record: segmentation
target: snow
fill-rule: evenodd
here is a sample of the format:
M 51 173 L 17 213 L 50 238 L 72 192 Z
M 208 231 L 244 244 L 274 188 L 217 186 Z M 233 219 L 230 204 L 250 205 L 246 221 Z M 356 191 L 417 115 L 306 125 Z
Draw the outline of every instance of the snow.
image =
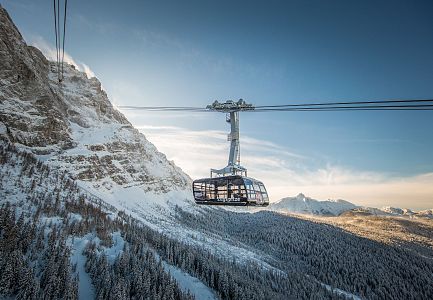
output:
M 86 257 L 83 255 L 83 251 L 88 243 L 92 241 L 99 244 L 100 240 L 93 234 L 87 234 L 82 237 L 74 237 L 68 239 L 68 244 L 71 248 L 71 260 L 70 258 L 72 264 L 77 264 L 77 270 L 79 277 L 79 299 L 93 299 L 95 293 L 90 276 L 85 270 Z M 112 233 L 113 242 L 113 246 L 109 248 L 103 247 L 103 254 L 107 256 L 108 262 L 112 264 L 116 258 L 123 250 L 125 242 L 121 235 L 119 231 Z
M 0 134 L 5 134 L 7 131 L 7 129 L 5 125 L 3 124 L 5 123 L 0 122 Z
M 185 272 L 184 272 L 179 268 L 170 264 L 163 260 L 161 258 L 158 253 L 154 249 L 150 249 L 153 253 L 158 261 L 161 261 L 165 271 L 169 273 L 176 280 L 180 287 L 184 292 L 188 291 L 195 296 L 195 299 L 201 299 L 205 300 L 218 299 L 212 289 L 207 286 L 201 281 L 197 278 L 192 276 Z
M 88 273 L 86 273 L 85 268 L 86 257 L 83 255 L 83 251 L 88 243 L 93 237 L 90 233 L 82 237 L 74 237 L 72 240 L 71 237 L 68 241 L 71 246 L 71 264 L 77 264 L 77 270 L 79 277 L 79 282 L 78 291 L 79 299 L 94 299 L 94 288 L 91 282 L 91 279 Z
M 212 290 L 198 279 L 184 272 L 180 269 L 163 261 L 162 263 L 165 271 L 169 272 L 172 277 L 176 280 L 180 287 L 184 292 L 190 291 L 190 293 L 194 295 L 196 299 L 205 300 L 209 300 L 218 299 Z
M 114 184 L 109 187 L 109 189 L 102 186 L 97 189 L 93 188 L 92 182 L 78 181 L 79 186 L 93 195 L 100 198 L 120 211 L 125 211 L 132 216 L 144 220 L 155 220 L 156 218 L 169 219 L 169 216 L 175 206 L 181 207 L 187 209 L 191 209 L 194 204 L 191 199 L 191 192 L 188 190 L 174 188 L 170 191 L 165 193 L 151 191 L 147 191 L 140 185 L 123 187 Z
M 353 211 L 355 213 L 368 214 L 376 216 L 389 217 L 393 217 L 414 218 L 414 217 L 421 218 L 426 218 L 433 219 L 433 209 L 428 210 L 424 210 L 416 212 L 406 208 L 399 208 L 391 207 L 387 206 L 387 207 L 378 208 L 370 207 L 359 207 Z
M 341 296 L 343 296 L 347 299 L 358 300 L 362 300 L 362 298 L 358 296 L 343 290 L 336 288 L 333 287 L 329 285 L 319 282 L 322 286 L 324 286 L 327 290 L 332 292 Z
M 415 212 L 410 209 L 404 208 L 398 208 L 387 206 L 383 207 L 379 210 L 385 214 L 383 215 L 402 216 L 411 217 L 415 215 L 419 216 L 424 217 L 432 218 L 432 212 L 433 210 L 426 210 Z M 369 209 L 373 211 L 375 209 L 370 208 Z
M 408 217 L 411 218 L 416 217 L 433 218 L 433 210 L 428 210 L 416 212 L 406 208 L 399 208 L 387 206 L 380 208 L 358 206 L 350 202 L 343 200 L 331 200 L 321 201 L 310 198 L 301 193 L 295 197 L 290 197 L 284 198 L 277 202 L 270 205 L 268 209 L 281 212 L 285 212 L 297 214 L 317 215 L 324 216 L 338 216 L 346 212 L 350 212 L 356 214 L 363 214 L 379 216 Z
M 112 235 L 113 243 L 112 247 L 108 248 L 104 248 L 104 253 L 106 256 L 109 263 L 114 263 L 115 260 L 118 255 L 123 252 L 123 250 L 125 242 L 123 238 L 122 237 L 120 232 L 113 232 Z
M 432 219 L 433 219 L 433 209 L 429 209 L 427 210 L 419 211 L 418 214 L 420 216 L 426 217 Z
M 307 275 L 307 276 L 327 289 L 327 290 L 344 297 L 347 299 L 356 300 L 362 300 L 362 298 L 356 295 L 346 291 L 333 287 L 318 280 L 312 276 L 311 275 Z
M 41 223 L 50 224 L 56 225 L 59 226 L 63 224 L 63 219 L 61 217 L 55 216 L 53 217 L 41 217 L 40 220 Z
M 68 216 L 70 219 L 70 221 L 74 221 L 78 222 L 82 220 L 83 219 L 81 215 L 76 213 L 69 213 Z

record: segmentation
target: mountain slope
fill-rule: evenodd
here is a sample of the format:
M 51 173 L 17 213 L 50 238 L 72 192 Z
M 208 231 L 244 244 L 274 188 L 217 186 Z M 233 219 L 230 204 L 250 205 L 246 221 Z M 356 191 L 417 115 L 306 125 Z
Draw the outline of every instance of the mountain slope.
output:
M 344 216 L 348 217 L 361 216 L 383 216 L 428 218 L 433 219 L 433 210 L 425 210 L 417 212 L 404 208 L 397 208 L 388 206 L 380 208 L 366 207 L 358 206 L 350 202 L 343 200 L 331 200 L 321 201 L 310 198 L 301 193 L 295 197 L 290 197 L 284 198 L 277 202 L 270 205 L 269 209 L 274 211 L 298 214 L 324 216 Z
M 123 115 L 112 106 L 106 94 L 101 88 L 101 83 L 95 78 L 88 79 L 86 75 L 70 65 L 65 65 L 65 77 L 62 83 L 58 83 L 55 63 L 47 61 L 38 49 L 28 46 L 4 9 L 0 6 L 0 135 L 6 138 L 17 146 L 33 153 L 52 167 L 69 172 L 85 188 L 103 198 L 120 209 L 125 209 L 143 214 L 152 214 L 149 210 L 158 206 L 166 206 L 169 201 L 183 206 L 191 204 L 190 178 L 154 147 L 138 130 L 133 127 Z
M 419 216 L 425 217 L 428 218 L 433 219 L 433 209 L 430 209 L 426 210 L 420 211 L 416 214 Z
M 342 212 L 350 210 L 357 207 L 357 206 L 347 201 L 343 200 L 335 200 L 320 201 L 307 197 L 302 194 L 300 194 L 295 197 L 289 197 L 281 199 L 279 202 L 273 203 L 269 206 L 270 209 L 279 211 L 303 214 L 325 215 L 332 216 L 336 216 L 342 213 Z
M 416 212 L 409 209 L 403 208 L 397 208 L 388 206 L 388 207 L 379 208 L 367 207 L 357 207 L 353 209 L 342 212 L 340 216 L 346 217 L 367 216 L 394 217 L 415 218 L 433 219 L 433 209 L 425 210 Z
M 433 224 L 431 220 L 410 221 L 400 218 L 380 220 L 377 216 L 358 225 L 359 220 L 339 217 L 295 216 L 263 210 L 256 213 L 235 213 L 225 210 L 209 211 L 200 214 L 180 213 L 179 220 L 181 224 L 207 232 L 225 236 L 232 241 L 254 249 L 262 255 L 262 259 L 268 262 L 275 268 L 289 274 L 306 274 L 310 280 L 330 287 L 334 292 L 343 291 L 348 299 L 430 299 L 433 294 L 433 287 L 428 283 L 433 281 L 433 253 L 432 232 Z M 404 223 L 411 223 L 405 229 L 393 236 L 393 228 L 401 228 Z M 372 236 L 377 231 L 381 237 L 395 238 L 385 242 Z M 333 224 L 340 220 L 345 223 L 344 230 Z M 366 223 L 370 223 L 368 227 L 368 234 L 360 233 Z M 353 225 L 356 230 L 345 230 Z

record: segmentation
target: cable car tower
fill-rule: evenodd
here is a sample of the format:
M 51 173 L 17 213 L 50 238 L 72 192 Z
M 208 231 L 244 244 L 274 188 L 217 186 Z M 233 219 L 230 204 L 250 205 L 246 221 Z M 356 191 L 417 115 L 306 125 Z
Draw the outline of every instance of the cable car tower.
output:
M 221 103 L 217 101 L 206 107 L 208 110 L 226 113 L 226 122 L 230 123 L 231 129 L 230 133 L 228 135 L 227 140 L 230 141 L 230 150 L 229 155 L 228 162 L 227 166 L 221 169 L 210 169 L 210 177 L 221 177 L 225 176 L 234 175 L 247 176 L 247 169 L 240 165 L 240 145 L 239 136 L 240 138 L 239 129 L 239 111 L 254 110 L 254 106 L 251 104 L 247 104 L 244 100 L 240 99 L 240 100 L 236 102 L 229 100 L 224 103 Z
M 206 178 L 198 179 L 193 181 L 193 192 L 195 200 L 197 204 L 214 205 L 243 205 L 266 206 L 270 203 L 267 192 L 263 183 L 255 179 L 247 177 L 247 169 L 240 164 L 239 116 L 239 112 L 244 111 L 250 111 L 255 109 L 252 104 L 247 104 L 243 99 L 236 102 L 230 100 L 223 103 L 216 101 L 206 107 L 206 111 L 213 111 L 226 113 L 226 122 L 230 123 L 231 129 L 227 139 L 230 141 L 230 148 L 228 162 L 227 166 L 221 169 L 210 169 L 210 178 Z

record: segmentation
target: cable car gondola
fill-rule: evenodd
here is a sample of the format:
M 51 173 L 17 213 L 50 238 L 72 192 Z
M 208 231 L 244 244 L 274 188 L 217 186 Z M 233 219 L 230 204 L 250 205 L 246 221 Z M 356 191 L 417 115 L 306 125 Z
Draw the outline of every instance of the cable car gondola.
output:
M 240 165 L 239 136 L 239 111 L 252 110 L 255 108 L 250 104 L 246 104 L 242 99 L 237 102 L 227 101 L 224 103 L 215 102 L 207 107 L 207 109 L 226 113 L 226 120 L 231 126 L 231 131 L 227 138 L 231 143 L 228 164 L 224 169 L 211 169 L 211 177 L 199 179 L 193 181 L 193 195 L 197 204 L 214 205 L 240 205 L 245 206 L 249 205 L 258 206 L 266 206 L 270 203 L 267 192 L 263 183 L 253 178 L 247 177 L 247 169 Z
M 193 191 L 195 200 L 197 204 L 218 205 L 224 205 L 245 206 L 249 205 L 260 206 L 267 206 L 269 202 L 268 196 L 264 184 L 261 182 L 252 178 L 238 175 L 234 175 L 232 176 L 228 176 L 212 178 L 207 178 L 195 180 L 193 184 Z

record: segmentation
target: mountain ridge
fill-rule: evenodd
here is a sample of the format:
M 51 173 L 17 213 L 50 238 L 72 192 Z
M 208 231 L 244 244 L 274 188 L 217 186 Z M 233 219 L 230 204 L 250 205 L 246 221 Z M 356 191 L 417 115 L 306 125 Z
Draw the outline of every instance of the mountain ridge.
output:
M 345 200 L 341 199 L 334 200 L 330 199 L 326 200 L 317 200 L 306 196 L 302 193 L 301 193 L 294 197 L 286 197 L 269 205 L 269 209 L 274 211 L 294 213 L 297 214 L 302 214 L 324 216 L 331 216 L 368 215 L 391 216 L 420 217 L 433 218 L 433 209 L 423 210 L 416 212 L 406 208 L 397 208 L 389 206 L 385 206 L 381 208 L 359 206 Z
M 319 201 L 306 196 L 301 193 L 294 197 L 287 197 L 282 199 L 277 202 L 270 204 L 269 208 L 272 210 L 290 212 L 294 213 L 307 214 L 326 215 L 333 216 L 338 215 L 345 211 L 352 209 L 357 206 L 345 200 L 337 199 L 339 200 L 333 200 Z

